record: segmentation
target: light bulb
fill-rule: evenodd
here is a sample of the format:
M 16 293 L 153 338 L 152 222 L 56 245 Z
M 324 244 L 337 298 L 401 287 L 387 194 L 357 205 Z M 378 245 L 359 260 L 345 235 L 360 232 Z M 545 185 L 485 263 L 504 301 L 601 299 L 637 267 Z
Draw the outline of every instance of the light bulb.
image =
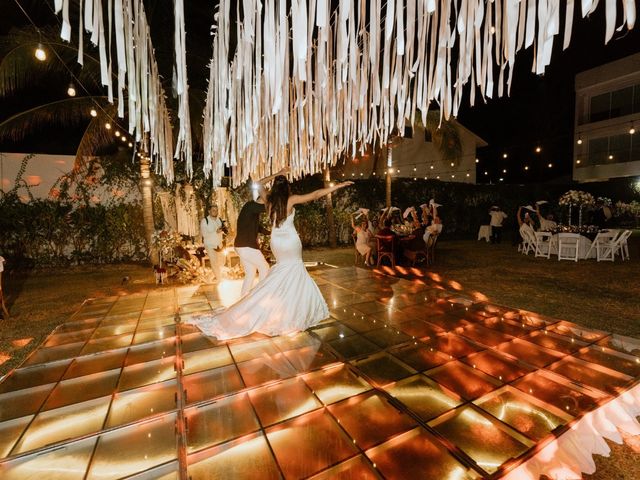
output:
M 580 136 L 577 141 L 577 144 L 580 145 L 584 142 L 582 140 Z
M 635 129 L 633 125 L 632 125 L 630 129 L 629 130 L 629 134 L 631 135 L 635 134 Z
M 68 96 L 71 97 L 75 97 L 76 95 L 76 91 L 75 87 L 72 82 L 71 84 L 69 84 L 67 91 Z
M 576 161 L 576 164 L 580 164 L 581 162 L 580 158 L 579 160 L 578 158 Z
M 529 166 L 525 166 L 524 169 L 524 170 L 528 170 L 529 168 Z
M 95 118 L 98 115 L 96 110 L 95 109 L 91 109 L 90 111 L 90 115 Z
M 535 153 L 539 153 L 541 152 L 541 148 L 539 145 L 538 147 L 536 147 L 535 151 L 537 152 Z
M 47 57 L 46 52 L 43 47 L 41 43 L 39 43 L 34 53 L 36 59 L 40 61 L 45 61 Z
M 107 122 L 106 124 L 105 122 L 105 128 L 108 130 L 112 129 L 111 128 L 111 124 Z
M 479 164 L 479 160 L 477 157 L 475 160 L 476 165 L 478 162 Z
M 508 154 L 507 153 L 503 153 L 503 158 L 505 158 L 505 160 L 508 156 Z
M 116 130 L 115 132 L 115 136 L 118 137 L 120 136 L 120 132 Z
M 129 147 L 133 147 L 133 145 L 130 141 L 128 144 Z
M 552 162 L 551 164 L 550 162 L 548 165 L 548 168 L 552 168 L 553 166 Z

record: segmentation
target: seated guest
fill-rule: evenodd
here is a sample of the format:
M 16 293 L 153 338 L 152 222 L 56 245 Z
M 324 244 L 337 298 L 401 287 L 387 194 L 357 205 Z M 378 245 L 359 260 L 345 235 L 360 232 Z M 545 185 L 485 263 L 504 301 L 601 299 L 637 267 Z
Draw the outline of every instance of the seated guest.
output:
M 403 242 L 403 249 L 410 251 L 419 251 L 424 249 L 425 243 L 423 239 L 426 227 L 421 222 L 414 208 L 411 212 L 412 222 L 414 228 L 409 239 Z
M 548 214 L 545 219 L 540 211 L 540 205 L 536 202 L 536 212 L 540 226 L 540 231 L 548 232 L 552 230 L 557 227 L 557 223 L 553 219 L 553 214 Z
M 530 210 L 534 210 L 530 207 L 524 207 L 520 206 L 518 210 L 517 217 L 519 228 L 519 232 L 522 239 L 527 239 L 527 237 L 535 237 L 535 232 L 534 223 L 531 216 L 527 211 L 522 217 L 522 212 L 523 208 Z
M 372 251 L 372 247 L 370 246 L 371 234 L 368 227 L 368 219 L 364 214 L 360 224 L 356 224 L 355 219 L 355 214 L 352 214 L 352 225 L 356 239 L 355 248 L 364 258 L 365 265 L 370 265 L 370 258 Z
M 442 231 L 443 228 L 442 221 L 438 213 L 437 207 L 434 207 L 432 211 L 433 213 L 433 219 L 431 224 L 425 228 L 425 232 L 423 238 L 425 244 L 428 244 L 429 237 L 433 235 L 439 235 Z

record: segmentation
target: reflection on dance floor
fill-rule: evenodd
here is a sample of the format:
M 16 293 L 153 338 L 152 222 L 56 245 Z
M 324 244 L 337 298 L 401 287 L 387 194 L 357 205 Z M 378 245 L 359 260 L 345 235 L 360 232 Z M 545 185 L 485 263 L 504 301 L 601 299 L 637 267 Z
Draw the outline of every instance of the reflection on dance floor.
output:
M 358 268 L 320 269 L 312 272 L 330 307 L 332 317 L 306 332 L 273 338 L 257 335 L 219 344 L 183 322 L 191 316 L 227 304 L 239 290 L 231 283 L 216 287 L 179 287 L 86 302 L 70 321 L 59 326 L 29 358 L 0 383 L 0 478 L 5 479 L 159 478 L 163 479 L 266 478 L 389 478 L 460 479 L 501 476 L 566 429 L 571 422 L 635 385 L 640 377 L 640 341 L 583 328 L 570 323 L 480 301 L 478 295 L 468 297 L 457 288 L 444 289 L 433 279 L 409 281 Z

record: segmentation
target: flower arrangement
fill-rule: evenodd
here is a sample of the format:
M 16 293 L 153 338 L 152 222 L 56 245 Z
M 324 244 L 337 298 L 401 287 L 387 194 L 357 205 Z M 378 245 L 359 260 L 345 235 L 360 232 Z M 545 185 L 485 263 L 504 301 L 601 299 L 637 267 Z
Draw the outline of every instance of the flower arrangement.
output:
M 414 227 L 413 223 L 407 221 L 402 224 L 397 224 L 392 226 L 391 229 L 396 233 L 400 235 L 410 235 L 413 231 L 415 227 Z
M 629 203 L 622 202 L 620 201 L 615 204 L 615 210 L 614 215 L 617 217 L 632 216 L 630 217 L 640 218 L 640 202 L 634 200 Z
M 152 236 L 152 244 L 157 251 L 161 258 L 168 258 L 172 256 L 173 250 L 181 241 L 181 236 L 176 232 L 164 230 L 159 231 L 155 231 Z
M 605 206 L 610 207 L 614 204 L 613 203 L 611 199 L 607 197 L 603 197 L 599 196 L 598 198 L 597 196 L 597 203 L 599 203 Z
M 562 195 L 559 200 L 559 205 L 566 206 L 590 206 L 595 204 L 595 199 L 590 193 L 582 191 L 576 190 L 570 190 Z
M 554 234 L 563 233 L 575 233 L 583 235 L 589 237 L 595 237 L 600 229 L 595 225 L 581 225 L 583 226 L 575 225 L 559 225 L 549 231 Z

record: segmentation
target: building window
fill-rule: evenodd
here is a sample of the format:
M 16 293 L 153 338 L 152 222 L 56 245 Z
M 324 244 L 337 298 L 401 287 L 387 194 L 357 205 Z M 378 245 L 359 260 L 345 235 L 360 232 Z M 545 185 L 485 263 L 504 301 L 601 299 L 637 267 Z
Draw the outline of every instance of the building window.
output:
M 640 112 L 640 84 L 594 96 L 590 99 L 589 122 L 596 122 L 628 115 Z
M 636 161 L 640 161 L 640 138 L 634 138 L 637 136 L 626 133 L 607 137 L 594 138 L 589 140 L 589 144 L 588 157 L 586 162 L 582 161 L 579 167 L 583 167 L 597 165 L 606 165 Z

